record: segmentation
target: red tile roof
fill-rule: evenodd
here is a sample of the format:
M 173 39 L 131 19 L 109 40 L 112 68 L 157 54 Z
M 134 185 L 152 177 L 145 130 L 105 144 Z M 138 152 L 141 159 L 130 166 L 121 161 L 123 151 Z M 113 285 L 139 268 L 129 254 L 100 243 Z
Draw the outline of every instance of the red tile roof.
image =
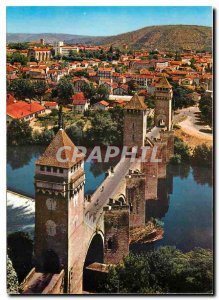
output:
M 73 157 L 74 151 L 77 151 L 77 153 L 81 153 L 76 147 L 65 132 L 64 130 L 60 129 L 54 138 L 41 157 L 36 161 L 36 165 L 42 165 L 58 167 L 65 168 L 69 168 L 76 164 L 78 162 L 84 159 L 84 156 L 78 157 L 73 161 L 72 159 Z M 57 158 L 57 152 L 61 147 L 66 146 L 69 148 L 67 148 L 61 152 L 61 156 L 62 160 L 64 160 L 68 159 L 68 161 L 64 162 L 59 161 Z
M 13 95 L 9 94 L 7 94 L 7 105 L 8 105 L 12 104 L 16 102 L 16 100 Z
M 72 101 L 73 99 L 72 104 L 75 105 L 85 105 L 87 100 L 86 100 L 85 96 L 83 92 L 79 92 L 72 96 Z
M 55 102 L 46 102 L 45 105 L 45 107 L 56 107 L 57 103 Z
M 109 106 L 109 103 L 104 100 L 102 100 L 97 103 L 100 104 L 104 106 Z
M 36 102 L 30 103 L 29 103 L 22 101 L 18 101 L 18 102 L 11 104 L 7 105 L 7 115 L 15 119 L 21 119 L 25 117 L 34 113 L 35 113 L 46 110 L 45 109 L 45 107 Z

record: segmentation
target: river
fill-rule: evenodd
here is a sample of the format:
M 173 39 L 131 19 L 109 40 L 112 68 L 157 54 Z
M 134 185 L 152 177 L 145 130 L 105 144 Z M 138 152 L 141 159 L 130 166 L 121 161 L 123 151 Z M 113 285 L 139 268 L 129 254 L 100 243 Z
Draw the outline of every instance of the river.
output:
M 167 178 L 159 180 L 158 196 L 158 200 L 147 201 L 146 206 L 146 219 L 153 217 L 160 220 L 164 228 L 164 235 L 163 239 L 154 243 L 152 247 L 158 247 L 162 245 L 173 245 L 184 251 L 188 251 L 196 247 L 200 247 L 212 249 L 213 237 L 213 205 L 212 172 L 208 169 L 199 167 L 183 166 L 167 166 Z M 46 148 L 43 147 L 30 146 L 32 147 L 20 147 L 14 148 L 8 147 L 7 152 L 7 187 L 8 189 L 34 198 L 34 175 L 35 161 Z M 18 207 L 8 198 L 7 212 L 8 216 L 7 221 L 8 233 L 20 230 L 27 230 L 32 236 L 34 225 L 34 210 Z M 109 164 L 103 163 L 85 162 L 85 169 L 86 178 L 85 189 L 85 194 L 91 194 L 101 183 L 104 179 L 106 170 L 109 168 Z

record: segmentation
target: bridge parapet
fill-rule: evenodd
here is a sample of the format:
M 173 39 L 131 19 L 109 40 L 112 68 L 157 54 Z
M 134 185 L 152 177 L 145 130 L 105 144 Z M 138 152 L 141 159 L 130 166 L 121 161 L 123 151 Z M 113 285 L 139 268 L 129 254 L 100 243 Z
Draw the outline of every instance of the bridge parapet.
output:
M 62 294 L 64 290 L 64 270 L 61 270 L 61 272 L 56 274 L 50 273 L 44 273 L 36 272 L 35 268 L 33 268 L 23 281 L 20 286 L 21 292 L 23 294 Z

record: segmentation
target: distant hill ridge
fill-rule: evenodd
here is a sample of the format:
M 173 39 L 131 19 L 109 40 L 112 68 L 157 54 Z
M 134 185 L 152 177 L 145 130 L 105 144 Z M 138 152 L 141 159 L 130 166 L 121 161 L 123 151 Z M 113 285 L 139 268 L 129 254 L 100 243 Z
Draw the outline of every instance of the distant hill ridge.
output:
M 82 43 L 96 45 L 113 45 L 117 47 L 121 47 L 126 43 L 130 48 L 137 49 L 143 48 L 151 50 L 157 49 L 160 50 L 177 50 L 181 49 L 204 50 L 212 50 L 212 28 L 207 26 L 187 25 L 163 25 L 161 26 L 155 26 L 145 27 L 141 29 L 117 35 L 104 37 L 74 35 L 70 34 L 53 34 L 49 33 L 35 34 L 29 34 L 21 33 L 19 34 L 7 33 L 7 42 L 18 42 L 37 41 L 41 38 L 44 38 L 46 42 L 50 43 L 61 40 L 67 43 Z

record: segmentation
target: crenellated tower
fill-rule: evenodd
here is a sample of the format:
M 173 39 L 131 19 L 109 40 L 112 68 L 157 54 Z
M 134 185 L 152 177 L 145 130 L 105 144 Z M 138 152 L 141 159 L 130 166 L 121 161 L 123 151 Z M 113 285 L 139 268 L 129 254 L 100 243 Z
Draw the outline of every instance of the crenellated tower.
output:
M 147 128 L 147 107 L 145 103 L 144 102 L 144 97 L 135 94 L 132 98 L 126 105 L 124 108 L 124 128 L 123 145 L 128 147 L 129 148 L 136 146 L 141 147 L 145 145 L 145 141 Z
M 162 77 L 159 81 L 155 86 L 155 112 L 154 116 L 155 120 L 155 125 L 158 127 L 166 127 L 168 131 L 170 131 L 172 127 L 172 98 L 173 96 L 172 87 L 166 78 L 167 77 Z
M 71 291 L 71 285 L 73 282 L 73 251 L 78 248 L 78 242 L 75 238 L 78 229 L 83 221 L 84 199 L 84 186 L 85 182 L 84 167 L 84 158 L 81 154 L 77 159 L 72 160 L 74 151 L 78 151 L 76 147 L 72 142 L 63 129 L 59 129 L 56 135 L 41 157 L 36 161 L 35 182 L 35 188 L 36 192 L 35 199 L 35 244 L 34 248 L 36 260 L 36 271 L 44 273 L 59 273 L 62 268 L 65 272 L 65 291 Z

